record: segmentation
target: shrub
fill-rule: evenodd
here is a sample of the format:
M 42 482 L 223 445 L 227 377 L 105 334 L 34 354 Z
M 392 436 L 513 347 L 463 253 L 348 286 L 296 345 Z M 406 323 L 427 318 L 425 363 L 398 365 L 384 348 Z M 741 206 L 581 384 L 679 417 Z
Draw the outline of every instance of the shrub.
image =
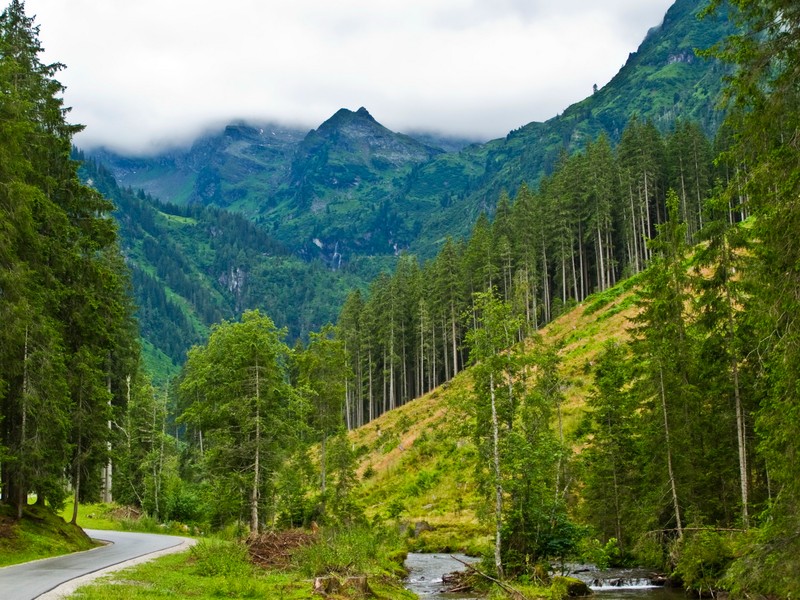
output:
M 703 530 L 695 532 L 687 533 L 679 549 L 679 556 L 674 574 L 682 580 L 685 588 L 700 593 L 707 592 L 711 593 L 720 587 L 721 580 L 734 558 L 729 534 L 717 532 L 712 530 Z
M 387 531 L 376 532 L 367 527 L 350 527 L 329 532 L 314 544 L 298 549 L 291 560 L 296 568 L 307 577 L 314 577 L 331 573 L 344 574 L 358 574 L 396 571 L 400 566 L 396 561 L 402 558 L 399 554 L 402 544 L 398 536 Z
M 194 560 L 195 572 L 201 576 L 248 577 L 252 574 L 252 566 L 250 562 L 246 547 L 241 543 L 209 539 L 202 539 L 191 548 L 191 555 Z

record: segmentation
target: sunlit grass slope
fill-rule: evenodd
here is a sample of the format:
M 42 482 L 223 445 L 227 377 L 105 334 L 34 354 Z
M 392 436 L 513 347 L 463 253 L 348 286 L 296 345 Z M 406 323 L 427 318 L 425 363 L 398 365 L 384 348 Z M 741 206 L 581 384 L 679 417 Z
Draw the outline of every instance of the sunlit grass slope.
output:
M 471 374 L 469 368 L 448 383 L 352 432 L 351 440 L 359 457 L 360 497 L 370 518 L 394 522 L 406 528 L 410 548 L 419 550 L 479 552 L 490 545 L 490 531 L 482 512 L 487 510 L 474 479 L 474 467 L 477 451 L 472 439 L 473 425 L 462 407 L 471 400 L 472 388 Z M 576 435 L 592 385 L 593 367 L 605 343 L 610 339 L 625 340 L 629 335 L 630 319 L 636 310 L 634 306 L 636 278 L 632 278 L 605 292 L 591 296 L 540 331 L 542 342 L 559 349 L 565 399 L 561 409 L 565 440 L 577 447 Z M 535 342 L 526 345 L 529 351 Z

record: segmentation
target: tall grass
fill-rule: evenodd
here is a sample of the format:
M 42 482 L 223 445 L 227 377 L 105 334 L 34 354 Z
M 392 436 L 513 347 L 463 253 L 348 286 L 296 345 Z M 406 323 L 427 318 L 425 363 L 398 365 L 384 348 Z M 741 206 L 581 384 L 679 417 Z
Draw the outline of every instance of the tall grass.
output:
M 357 526 L 328 532 L 315 544 L 298 549 L 293 556 L 293 566 L 306 577 L 314 577 L 332 573 L 341 574 L 397 574 L 401 572 L 405 553 L 402 541 L 398 535 L 389 531 L 375 531 L 365 526 Z

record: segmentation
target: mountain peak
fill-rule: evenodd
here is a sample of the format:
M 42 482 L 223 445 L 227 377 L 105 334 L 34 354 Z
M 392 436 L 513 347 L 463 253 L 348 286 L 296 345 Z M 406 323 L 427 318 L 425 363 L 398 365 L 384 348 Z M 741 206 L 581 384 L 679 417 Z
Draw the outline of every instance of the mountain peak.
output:
M 321 129 L 326 126 L 337 125 L 354 122 L 368 122 L 374 124 L 379 124 L 363 105 L 356 112 L 346 108 L 340 109 L 319 127 Z

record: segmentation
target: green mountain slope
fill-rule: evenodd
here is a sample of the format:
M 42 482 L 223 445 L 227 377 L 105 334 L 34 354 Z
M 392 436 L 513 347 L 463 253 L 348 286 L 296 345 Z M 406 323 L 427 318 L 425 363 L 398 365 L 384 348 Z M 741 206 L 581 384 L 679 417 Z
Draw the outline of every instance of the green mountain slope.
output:
M 282 244 L 240 215 L 212 207 L 195 205 L 183 207 L 161 203 L 143 193 L 120 188 L 110 173 L 89 160 L 82 167 L 83 178 L 116 204 L 122 250 L 130 269 L 145 357 L 152 374 L 161 382 L 176 372 L 190 346 L 205 340 L 211 325 L 223 319 L 233 319 L 246 308 L 261 308 L 269 314 L 279 327 L 286 327 L 289 341 L 335 320 L 346 293 L 360 281 L 347 272 L 334 273 L 318 262 L 304 261 L 290 254 Z
M 725 18 L 697 18 L 703 2 L 696 0 L 676 0 L 660 26 L 653 28 L 613 80 L 599 91 L 544 123 L 533 122 L 499 139 L 448 152 L 426 137 L 432 146 L 384 128 L 364 109 L 339 111 L 317 129 L 307 133 L 271 125 L 230 125 L 222 133 L 201 138 L 191 149 L 142 158 L 123 157 L 103 150 L 92 155 L 108 166 L 123 186 L 140 187 L 168 203 L 197 203 L 233 209 L 258 222 L 294 252 L 307 257 L 319 257 L 335 267 L 365 256 L 392 256 L 404 248 L 431 257 L 446 236 L 464 236 L 481 211 L 492 211 L 502 190 L 515 191 L 524 180 L 534 186 L 553 166 L 562 152 L 576 151 L 603 132 L 616 142 L 632 114 L 652 121 L 664 132 L 679 119 L 695 119 L 712 135 L 722 118 L 715 108 L 722 84 L 723 69 L 718 63 L 698 57 L 695 49 L 708 47 L 732 32 L 732 27 Z
M 704 3 L 697 0 L 677 0 L 669 10 L 660 26 L 651 30 L 636 52 L 632 53 L 624 66 L 610 82 L 591 96 L 569 107 L 561 114 L 543 123 L 533 122 L 509 133 L 505 138 L 466 148 L 457 155 L 438 157 L 420 169 L 404 198 L 409 205 L 434 197 L 442 199 L 442 210 L 434 211 L 414 246 L 426 256 L 448 235 L 465 232 L 483 211 L 491 211 L 503 189 L 513 194 L 524 181 L 534 187 L 541 177 L 551 171 L 562 152 L 573 153 L 603 132 L 616 144 L 632 115 L 651 120 L 663 132 L 669 131 L 678 119 L 697 121 L 711 137 L 721 122 L 722 114 L 715 109 L 721 93 L 725 69 L 720 63 L 699 57 L 696 50 L 709 47 L 731 33 L 733 27 L 726 19 L 718 17 L 699 19 L 698 14 Z
M 462 551 L 479 552 L 490 547 L 491 539 L 488 513 L 491 509 L 478 489 L 475 470 L 479 455 L 473 439 L 475 425 L 465 406 L 470 403 L 473 390 L 472 367 L 435 390 L 385 414 L 348 434 L 359 457 L 358 474 L 361 480 L 358 495 L 369 517 L 410 523 L 412 531 L 416 523 L 425 522 L 427 526 L 419 527 L 410 542 L 412 548 L 430 551 Z M 633 280 L 628 280 L 566 313 L 541 330 L 541 344 L 559 348 L 560 370 L 565 401 L 561 408 L 562 425 L 566 441 L 579 451 L 581 442 L 580 424 L 586 409 L 585 402 L 593 387 L 593 368 L 608 339 L 627 340 L 631 317 L 635 314 Z

